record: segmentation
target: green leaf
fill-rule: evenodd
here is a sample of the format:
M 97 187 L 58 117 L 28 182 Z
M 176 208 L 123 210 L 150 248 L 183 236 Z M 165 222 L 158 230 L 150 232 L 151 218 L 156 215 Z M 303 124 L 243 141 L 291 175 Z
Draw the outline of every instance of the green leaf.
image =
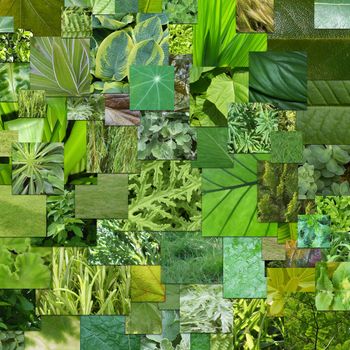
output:
M 0 19 L 0 33 L 7 33 L 14 32 L 14 20 L 13 16 L 1 16 Z
M 0 65 L 0 101 L 7 101 L 5 102 L 17 101 L 18 99 L 19 90 L 24 89 L 29 89 L 29 68 L 28 64 L 18 63 L 4 63 Z
M 99 349 L 114 350 L 118 343 L 118 350 L 131 350 L 140 348 L 140 337 L 125 334 L 125 317 L 121 316 L 116 316 L 112 317 L 108 316 L 83 316 L 81 319 L 81 347 L 87 350 Z
M 165 286 L 161 282 L 161 266 L 131 266 L 131 302 L 165 302 Z
M 207 98 L 210 102 L 214 103 L 217 108 L 223 115 L 227 117 L 230 104 L 235 102 L 235 98 L 233 81 L 225 74 L 220 74 L 212 79 L 209 87 L 207 91 Z
M 174 110 L 174 67 L 162 66 L 131 66 L 130 71 L 130 110 Z
M 152 65 L 159 65 L 163 64 L 164 60 L 164 53 L 162 48 L 157 42 L 152 39 L 148 39 L 140 42 L 135 45 L 134 46 L 131 51 L 128 58 L 128 64 L 131 70 L 133 68 L 130 66 Z
M 333 2 L 322 0 L 315 0 L 315 28 L 324 29 L 350 29 L 350 2 L 347 0 L 333 1 Z
M 345 145 L 350 144 L 350 131 L 348 127 L 350 120 L 348 107 L 336 106 L 314 106 L 316 107 L 311 106 L 305 111 L 299 111 L 297 114 L 296 129 L 302 132 L 303 136 L 303 144 L 326 144 L 330 145 L 341 144 Z M 322 127 L 318 126 L 322 125 Z
M 92 7 L 92 10 L 93 14 L 114 14 L 115 12 L 115 0 L 64 0 L 64 5 L 67 7 L 72 7 L 76 6 L 85 8 Z
M 44 3 L 40 0 L 2 0 L 0 11 L 0 16 L 14 16 L 14 26 L 17 28 L 21 28 L 30 29 L 35 36 L 60 36 L 61 32 L 61 8 L 63 5 L 63 0 L 46 0 Z
M 89 39 L 64 39 L 56 37 L 50 37 L 48 38 L 34 38 L 31 49 L 31 57 L 30 64 L 31 70 L 30 77 L 31 89 L 45 90 L 48 96 L 77 96 L 89 93 L 90 86 L 89 63 Z
M 105 38 L 100 45 L 97 52 L 96 59 L 96 63 L 95 76 L 103 80 L 111 79 L 112 78 L 118 81 L 122 80 L 124 78 L 128 75 L 128 58 L 134 45 L 132 40 L 130 36 L 124 31 L 116 31 Z
M 132 303 L 130 313 L 126 318 L 126 325 L 125 334 L 162 334 L 162 319 L 160 310 L 158 308 L 156 303 Z
M 350 81 L 336 81 L 314 80 L 308 80 L 307 86 L 308 96 L 308 106 L 346 106 L 350 105 Z
M 65 143 L 64 152 L 64 171 L 65 183 L 66 183 L 69 175 L 78 172 L 85 169 L 79 169 L 79 165 L 82 161 L 86 161 L 86 135 L 87 121 L 76 121 L 73 126 L 71 133 L 68 139 Z
M 265 53 L 250 53 L 250 59 L 249 82 L 249 100 L 253 102 L 275 103 L 280 109 L 306 109 L 307 81 L 307 65 L 305 53 L 299 52 L 275 53 L 277 52 L 267 52 Z
M 267 236 L 276 234 L 277 224 L 273 223 L 259 223 L 257 219 L 257 160 L 268 160 L 270 155 L 235 155 L 234 160 L 234 167 L 230 169 L 204 169 L 202 174 L 203 182 L 202 190 L 203 196 L 202 202 L 203 206 L 202 232 L 204 236 Z
M 139 12 L 144 13 L 158 13 L 162 12 L 162 0 L 139 0 L 138 6 Z
M 133 32 L 133 36 L 136 43 L 138 43 L 144 40 L 152 39 L 156 41 L 156 42 L 160 42 L 162 38 L 163 34 L 162 26 L 160 18 L 156 16 L 148 18 L 144 21 L 140 22 L 134 27 Z
M 197 129 L 197 159 L 191 163 L 193 167 L 208 168 L 231 168 L 233 165 L 233 161 L 232 157 L 228 153 L 227 143 L 228 141 L 228 130 L 229 129 L 225 128 L 202 127 Z

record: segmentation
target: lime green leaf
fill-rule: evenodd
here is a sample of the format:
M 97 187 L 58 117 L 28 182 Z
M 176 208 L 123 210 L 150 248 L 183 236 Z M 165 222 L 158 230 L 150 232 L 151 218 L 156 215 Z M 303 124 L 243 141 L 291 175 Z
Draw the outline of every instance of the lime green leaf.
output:
M 235 155 L 234 159 L 234 167 L 227 169 L 203 169 L 202 177 L 203 179 L 203 185 L 202 189 L 203 197 L 202 201 L 203 207 L 202 231 L 204 236 L 267 236 L 276 234 L 277 224 L 273 223 L 259 223 L 257 219 L 257 160 L 269 160 L 269 155 Z
M 165 302 L 165 286 L 161 282 L 161 266 L 131 266 L 131 298 L 132 302 Z
M 211 83 L 207 91 L 207 98 L 210 102 L 214 103 L 217 108 L 223 115 L 227 117 L 230 104 L 235 102 L 235 98 L 233 81 L 225 74 L 220 74 L 212 79 Z

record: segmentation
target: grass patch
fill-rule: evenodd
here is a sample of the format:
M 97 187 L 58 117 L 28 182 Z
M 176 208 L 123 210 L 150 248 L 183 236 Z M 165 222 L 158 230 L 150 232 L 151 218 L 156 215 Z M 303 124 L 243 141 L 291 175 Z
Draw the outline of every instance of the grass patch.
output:
M 45 196 L 19 196 L 11 194 L 11 186 L 0 186 L 0 210 L 1 214 L 0 219 L 0 237 L 42 237 L 46 236 L 46 201 Z
M 181 284 L 194 283 L 222 283 L 222 269 L 223 265 L 222 252 L 222 238 L 212 238 L 202 237 L 200 232 L 186 232 L 175 233 L 167 232 L 162 235 L 161 251 L 162 271 L 162 283 L 177 283 Z
M 75 193 L 75 215 L 77 218 L 92 219 L 94 218 L 99 219 L 128 218 L 128 179 L 127 175 L 98 174 L 98 182 L 97 186 L 89 185 L 77 185 Z

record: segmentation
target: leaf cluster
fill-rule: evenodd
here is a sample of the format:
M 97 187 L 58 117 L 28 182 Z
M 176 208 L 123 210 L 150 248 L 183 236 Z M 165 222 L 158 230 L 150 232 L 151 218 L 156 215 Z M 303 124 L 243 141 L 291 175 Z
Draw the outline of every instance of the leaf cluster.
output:
M 24 350 L 24 335 L 23 331 L 19 331 L 18 330 L 14 331 L 0 331 L 0 344 L 4 350 L 10 349 L 23 350 Z
M 91 95 L 87 97 L 71 98 L 67 98 L 67 119 L 70 120 L 94 120 L 92 121 L 104 120 L 105 112 L 105 106 L 104 99 L 103 95 Z
M 235 71 L 230 68 L 198 67 L 192 67 L 190 78 L 190 117 L 191 125 L 196 126 L 227 126 L 227 120 L 231 103 L 237 102 L 246 95 L 247 87 L 245 83 L 245 74 L 239 71 Z
M 267 294 L 268 314 L 271 316 L 283 316 L 284 314 L 285 297 L 292 292 L 315 292 L 315 269 L 311 268 L 267 268 Z
M 162 334 L 159 335 L 155 334 L 150 334 L 145 336 L 141 338 L 141 349 L 154 350 L 160 349 L 165 350 L 188 350 L 190 346 L 190 334 L 180 334 L 180 322 L 178 311 L 172 310 L 162 311 Z
M 316 266 L 316 294 L 315 303 L 318 310 L 350 310 L 350 262 L 344 262 L 336 263 L 333 262 L 329 263 L 321 263 Z
M 169 52 L 175 55 L 192 54 L 192 44 L 193 30 L 193 26 L 189 24 L 169 24 Z
M 13 193 L 18 194 L 60 194 L 64 191 L 63 154 L 63 143 L 14 143 L 12 150 L 12 171 Z
M 200 190 L 201 184 L 199 169 L 191 169 L 191 164 L 188 162 L 182 162 L 153 161 L 153 162 L 144 162 L 139 175 L 129 175 L 129 200 L 128 221 L 124 221 L 122 227 L 123 231 L 195 231 L 200 228 L 201 210 L 201 200 Z
M 93 265 L 153 265 L 159 263 L 160 255 L 160 240 L 157 234 L 146 232 L 120 231 L 120 223 L 116 220 L 98 220 L 97 225 L 97 246 L 89 248 L 89 263 Z
M 229 136 L 228 145 L 230 153 L 263 153 L 271 151 L 271 141 L 270 137 L 272 132 L 278 130 L 278 121 L 280 113 L 271 106 L 267 104 L 253 103 L 240 104 L 234 103 L 231 106 L 228 116 L 228 120 Z
M 94 314 L 105 315 L 116 315 L 125 314 L 129 311 L 130 303 L 129 295 L 130 271 L 129 267 L 95 266 L 88 265 L 88 249 L 80 248 L 53 248 L 52 265 L 52 273 L 55 278 L 53 279 L 51 289 L 41 290 L 37 290 L 37 313 L 41 315 L 90 315 Z
M 296 221 L 299 208 L 297 189 L 298 187 L 297 164 L 275 164 L 268 162 L 260 162 L 258 165 L 258 175 L 259 179 L 258 186 L 258 217 L 260 222 L 283 222 Z
M 188 115 L 184 113 L 160 112 L 146 112 L 141 120 L 141 124 L 138 130 L 138 158 L 150 160 L 158 159 L 163 160 L 170 159 L 180 159 L 192 160 L 195 158 L 196 134 L 189 124 Z
M 327 215 L 298 215 L 298 248 L 328 248 L 330 244 L 331 229 L 330 226 L 330 219 Z
M 25 289 L 21 290 L 9 289 L 2 289 L 0 292 L 0 334 L 3 336 L 0 336 L 0 344 L 5 345 L 1 342 L 9 341 L 11 338 L 9 333 L 7 338 L 2 335 L 5 334 L 9 331 L 15 331 L 34 330 L 40 328 L 40 321 L 35 312 L 35 290 L 31 290 Z
M 181 333 L 231 333 L 233 325 L 233 305 L 231 300 L 222 298 L 222 285 L 188 285 L 186 286 L 182 286 L 180 294 L 180 327 Z
M 48 288 L 51 280 L 51 272 L 49 267 L 51 256 L 51 250 L 48 248 L 41 248 L 31 247 L 30 243 L 30 239 L 12 238 L 2 238 L 1 242 L 0 278 L 0 288 L 19 288 L 23 289 L 27 288 Z
M 137 159 L 137 132 L 136 127 L 121 127 L 105 126 L 103 121 L 89 121 L 87 125 L 88 126 L 87 135 L 87 171 L 101 173 L 138 173 L 140 168 L 140 164 Z
M 75 217 L 75 191 L 65 189 L 63 195 L 49 196 L 47 198 L 47 236 L 43 239 L 32 239 L 32 244 L 43 246 L 86 246 L 96 243 L 96 225 L 95 220 L 82 220 Z
M 349 261 L 350 257 L 350 233 L 349 210 L 350 204 L 349 197 L 345 196 L 330 196 L 324 197 L 316 196 L 317 213 L 327 215 L 331 218 L 331 226 L 332 235 L 330 244 L 330 248 L 325 250 L 324 252 L 327 261 Z
M 91 9 L 87 8 L 71 7 L 67 7 L 62 10 L 61 20 L 62 38 L 83 38 L 92 36 L 92 16 Z
M 161 248 L 162 276 L 163 283 L 179 283 L 177 284 L 200 283 L 206 284 L 215 283 L 221 283 L 222 279 L 222 270 L 223 266 L 222 257 L 222 239 L 217 237 L 210 238 L 201 236 L 201 232 L 178 232 L 180 233 L 167 232 L 162 235 Z
M 39 90 L 20 90 L 18 100 L 19 118 L 45 118 L 47 111 L 47 105 L 46 100 L 45 91 Z
M 233 312 L 234 316 L 233 335 L 234 339 L 233 343 L 234 349 L 248 350 L 258 348 L 265 349 L 263 348 L 284 349 L 284 339 L 285 335 L 283 322 L 283 318 L 279 317 L 270 318 L 267 314 L 267 310 L 268 308 L 265 300 L 257 299 L 253 299 L 249 300 L 245 299 L 235 299 L 233 303 Z
M 285 314 L 284 320 L 285 328 L 285 344 L 288 349 L 295 350 L 321 350 L 325 349 L 340 350 L 346 350 L 350 344 L 349 340 L 350 332 L 349 333 L 350 322 L 346 312 L 320 312 L 316 310 L 315 303 L 315 295 L 312 293 L 290 293 L 286 299 Z
M 299 199 L 313 199 L 318 194 L 325 196 L 334 195 L 349 195 L 350 193 L 349 179 L 347 177 L 347 166 L 350 161 L 350 146 L 344 145 L 307 145 L 303 151 L 304 163 L 298 170 L 299 190 Z
M 104 92 L 115 93 L 124 93 L 121 90 L 129 74 L 129 67 L 133 65 L 161 65 L 168 61 L 168 39 L 169 33 L 167 27 L 168 22 L 165 15 L 147 14 L 139 14 L 136 16 L 128 14 L 118 14 L 114 15 L 98 15 L 94 17 L 93 24 L 94 31 L 91 55 L 91 72 L 94 77 L 93 83 L 94 87 Z M 118 65 L 114 64 L 118 60 Z
M 169 19 L 169 23 L 195 23 L 197 19 L 198 8 L 197 4 L 197 0 L 163 0 L 163 12 L 165 12 Z
M 0 63 L 9 62 L 13 62 L 24 63 L 29 62 L 30 54 L 30 40 L 33 36 L 32 32 L 22 29 L 18 29 L 13 33 L 8 33 L 0 34 Z

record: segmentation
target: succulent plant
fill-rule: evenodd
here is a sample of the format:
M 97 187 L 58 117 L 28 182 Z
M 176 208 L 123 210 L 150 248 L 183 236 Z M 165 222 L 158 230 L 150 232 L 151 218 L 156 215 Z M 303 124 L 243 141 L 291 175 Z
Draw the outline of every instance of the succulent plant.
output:
M 299 169 L 298 173 L 299 177 L 299 199 L 313 199 L 317 193 L 317 195 L 350 195 L 350 187 L 345 175 L 347 168 L 347 164 L 350 163 L 350 145 L 307 145 L 303 151 L 304 163 Z

